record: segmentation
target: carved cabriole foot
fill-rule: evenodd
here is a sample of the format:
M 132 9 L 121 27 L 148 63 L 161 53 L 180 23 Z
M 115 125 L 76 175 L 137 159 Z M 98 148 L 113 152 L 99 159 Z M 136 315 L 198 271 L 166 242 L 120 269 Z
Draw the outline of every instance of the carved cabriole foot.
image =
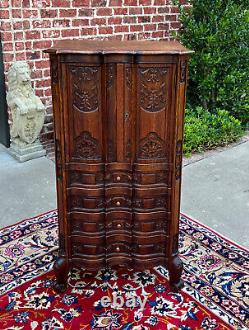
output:
M 65 257 L 61 256 L 55 261 L 54 266 L 54 270 L 56 278 L 56 282 L 54 286 L 55 291 L 59 293 L 65 292 L 67 288 L 67 282 L 69 269 L 67 261 Z
M 170 262 L 168 267 L 169 271 L 170 285 L 173 292 L 177 292 L 183 288 L 184 284 L 181 278 L 183 267 L 183 263 L 179 256 L 178 255 L 174 255 L 176 256 L 173 256 Z

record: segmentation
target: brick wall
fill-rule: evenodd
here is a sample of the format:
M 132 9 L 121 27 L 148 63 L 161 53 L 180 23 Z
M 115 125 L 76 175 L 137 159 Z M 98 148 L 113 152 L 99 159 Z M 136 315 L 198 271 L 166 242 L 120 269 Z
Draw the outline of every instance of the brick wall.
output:
M 49 64 L 47 55 L 42 52 L 43 49 L 51 47 L 54 42 L 59 39 L 78 38 L 101 38 L 130 39 L 169 39 L 169 31 L 179 29 L 177 7 L 172 5 L 170 0 L 0 0 L 0 11 L 1 33 L 5 71 L 6 73 L 14 60 L 26 60 L 30 65 L 32 72 L 32 81 L 36 94 L 41 98 L 47 109 L 46 120 L 42 134 L 43 142 L 52 138 L 52 114 Z

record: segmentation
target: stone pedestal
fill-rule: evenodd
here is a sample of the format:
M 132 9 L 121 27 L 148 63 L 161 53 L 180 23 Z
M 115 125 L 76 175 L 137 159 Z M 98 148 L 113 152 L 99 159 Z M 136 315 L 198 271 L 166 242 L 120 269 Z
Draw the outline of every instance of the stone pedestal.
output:
M 13 142 L 11 143 L 10 148 L 7 149 L 10 154 L 16 159 L 20 162 L 24 162 L 29 160 L 41 157 L 46 155 L 46 151 L 45 150 L 39 141 L 35 141 L 37 142 L 28 145 L 22 146 L 20 146 L 16 144 Z

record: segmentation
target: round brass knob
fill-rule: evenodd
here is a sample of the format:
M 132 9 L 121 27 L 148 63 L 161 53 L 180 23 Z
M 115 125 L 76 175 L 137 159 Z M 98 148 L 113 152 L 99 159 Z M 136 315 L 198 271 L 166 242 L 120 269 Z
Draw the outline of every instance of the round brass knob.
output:
M 119 181 L 121 180 L 121 177 L 119 176 L 117 176 L 116 180 Z
M 116 203 L 117 206 L 120 206 L 121 204 L 118 200 Z
M 119 252 L 120 251 L 120 247 L 116 247 L 116 251 Z
M 119 222 L 117 225 L 118 228 L 121 228 L 121 224 Z

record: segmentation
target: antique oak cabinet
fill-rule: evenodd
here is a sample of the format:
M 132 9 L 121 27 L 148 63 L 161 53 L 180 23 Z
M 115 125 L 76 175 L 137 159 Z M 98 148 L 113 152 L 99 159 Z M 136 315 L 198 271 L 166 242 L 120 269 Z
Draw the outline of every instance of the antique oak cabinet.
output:
M 179 209 L 180 199 L 183 126 L 187 72 L 187 59 L 190 52 L 177 42 L 157 41 L 60 41 L 52 49 L 46 50 L 50 54 L 55 134 L 59 230 L 59 256 L 54 267 L 57 279 L 57 290 L 62 291 L 66 288 L 68 270 L 74 266 L 93 271 L 103 267 L 113 267 L 145 269 L 158 265 L 165 265 L 169 271 L 171 287 L 176 290 L 182 287 L 181 275 L 182 263 L 178 255 Z

